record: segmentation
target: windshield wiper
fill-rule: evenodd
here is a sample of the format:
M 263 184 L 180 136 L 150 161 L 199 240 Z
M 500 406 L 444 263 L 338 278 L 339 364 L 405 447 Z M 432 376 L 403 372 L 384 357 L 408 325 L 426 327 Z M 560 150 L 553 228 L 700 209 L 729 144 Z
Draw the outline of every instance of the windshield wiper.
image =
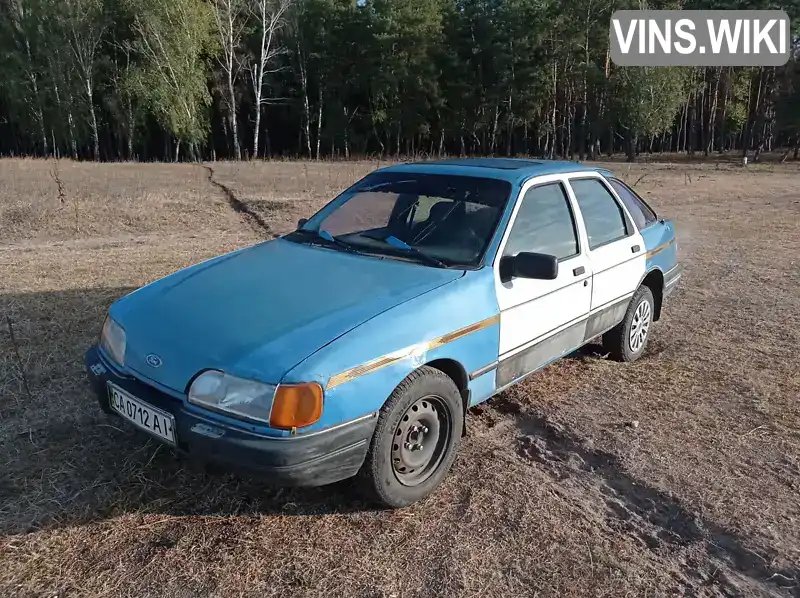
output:
M 360 251 L 348 243 L 338 238 L 323 230 L 301 229 L 297 229 L 295 232 L 308 235 L 316 239 L 321 239 L 335 245 L 346 251 L 360 255 L 367 255 Z
M 443 268 L 448 268 L 448 265 L 436 258 L 406 243 L 393 235 L 383 235 L 366 232 L 360 233 L 360 235 L 368 238 L 377 240 L 406 251 L 412 253 L 423 261 L 427 262 L 428 264 Z

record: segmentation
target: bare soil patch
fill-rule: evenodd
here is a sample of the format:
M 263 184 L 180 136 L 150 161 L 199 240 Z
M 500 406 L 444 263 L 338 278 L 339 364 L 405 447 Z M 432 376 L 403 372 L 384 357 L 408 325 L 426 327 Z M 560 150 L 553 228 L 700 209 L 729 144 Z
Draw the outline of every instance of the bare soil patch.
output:
M 118 296 L 187 264 L 285 232 L 377 164 L 371 161 L 340 164 L 291 162 L 193 165 L 104 165 L 59 163 L 64 202 L 45 161 L 0 160 L 0 596 L 354 596 L 373 597 L 478 596 L 800 596 L 800 170 L 794 165 L 613 165 L 662 215 L 676 219 L 685 274 L 678 294 L 669 302 L 643 359 L 627 367 L 605 359 L 599 347 L 588 347 L 473 410 L 456 467 L 439 492 L 425 502 L 397 512 L 378 511 L 363 502 L 348 482 L 321 489 L 278 489 L 257 480 L 193 471 L 164 448 L 100 414 L 84 378 L 81 354 L 97 336 L 106 306 Z

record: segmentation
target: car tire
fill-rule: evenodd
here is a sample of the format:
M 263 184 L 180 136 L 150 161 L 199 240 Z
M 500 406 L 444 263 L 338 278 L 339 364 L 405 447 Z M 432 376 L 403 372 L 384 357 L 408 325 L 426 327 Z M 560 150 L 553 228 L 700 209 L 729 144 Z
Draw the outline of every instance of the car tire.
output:
M 464 411 L 460 393 L 452 379 L 440 370 L 427 366 L 422 366 L 413 372 L 400 383 L 388 399 L 381 410 L 365 461 L 359 473 L 363 486 L 372 499 L 386 507 L 401 508 L 423 499 L 432 493 L 451 469 L 460 444 L 464 422 Z
M 648 286 L 640 286 L 634 294 L 630 302 L 623 321 L 603 335 L 602 343 L 613 359 L 623 362 L 631 362 L 641 357 L 645 350 L 652 330 L 653 316 L 655 312 L 653 294 Z

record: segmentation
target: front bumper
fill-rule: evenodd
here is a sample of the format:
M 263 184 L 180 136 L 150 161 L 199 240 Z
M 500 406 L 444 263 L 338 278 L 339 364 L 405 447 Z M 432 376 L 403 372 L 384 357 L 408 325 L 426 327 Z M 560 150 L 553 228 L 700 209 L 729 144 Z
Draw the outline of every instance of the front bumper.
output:
M 377 420 L 374 414 L 317 432 L 283 437 L 268 436 L 228 425 L 217 420 L 188 410 L 184 402 L 147 384 L 136 378 L 121 375 L 103 357 L 95 345 L 86 352 L 84 359 L 87 374 L 101 408 L 105 412 L 127 422 L 110 407 L 107 386 L 110 381 L 141 400 L 173 415 L 175 419 L 177 445 L 172 447 L 190 460 L 205 465 L 214 465 L 233 472 L 258 475 L 267 481 L 283 486 L 317 486 L 329 484 L 355 475 L 363 464 Z

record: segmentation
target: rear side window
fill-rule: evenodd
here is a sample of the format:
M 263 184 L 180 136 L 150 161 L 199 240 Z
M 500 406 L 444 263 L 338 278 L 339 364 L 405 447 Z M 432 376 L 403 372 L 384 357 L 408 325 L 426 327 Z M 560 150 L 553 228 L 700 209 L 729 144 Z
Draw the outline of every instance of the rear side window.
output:
M 563 259 L 577 255 L 579 249 L 574 218 L 564 188 L 558 182 L 529 188 L 522 200 L 504 250 L 504 255 L 514 255 L 520 252 L 533 252 L 553 255 L 559 259 Z
M 626 237 L 630 233 L 627 220 L 621 207 L 603 183 L 596 179 L 571 179 L 570 184 L 575 194 L 586 227 L 590 249 L 594 249 L 600 246 Z
M 657 216 L 649 206 L 632 190 L 620 180 L 616 179 L 608 179 L 617 194 L 622 200 L 632 217 L 638 229 L 642 230 L 657 220 Z

